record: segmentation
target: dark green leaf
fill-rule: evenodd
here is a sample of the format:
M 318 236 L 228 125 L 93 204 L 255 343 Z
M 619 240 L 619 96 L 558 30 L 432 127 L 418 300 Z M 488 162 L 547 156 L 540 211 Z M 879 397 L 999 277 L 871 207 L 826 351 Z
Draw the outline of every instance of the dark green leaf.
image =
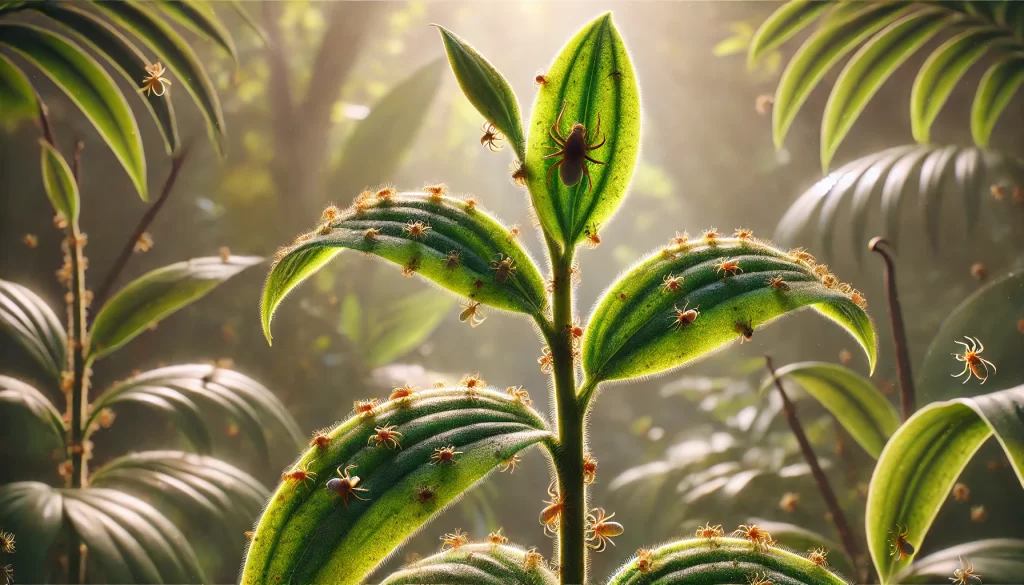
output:
M 307 485 L 290 479 L 279 486 L 259 521 L 241 576 L 242 585 L 282 582 L 325 583 L 356 585 L 406 539 L 505 460 L 532 444 L 553 439 L 540 417 L 528 407 L 511 399 L 507 394 L 486 390 L 471 394 L 467 390 L 454 388 L 421 391 L 409 399 L 390 401 L 376 407 L 369 416 L 359 414 L 336 426 L 329 434 L 329 446 L 310 448 L 295 465 L 316 475 Z M 369 491 L 354 493 L 367 501 L 350 497 L 347 502 L 325 488 L 328 481 L 347 466 L 360 480 L 356 486 Z M 374 442 L 375 428 L 395 424 L 401 449 Z M 432 461 L 432 453 L 450 444 L 460 453 L 451 465 Z
M 281 252 L 269 275 L 263 291 L 261 313 L 264 332 L 269 342 L 271 318 L 278 305 L 291 290 L 326 264 L 344 248 L 368 252 L 400 265 L 410 274 L 417 273 L 451 291 L 482 304 L 535 316 L 542 314 L 548 304 L 544 282 L 537 267 L 527 253 L 501 224 L 475 206 L 454 198 L 414 193 L 393 194 L 382 190 L 383 197 L 359 199 L 353 208 L 298 239 L 297 243 Z M 503 283 L 491 264 L 500 259 L 512 258 L 515 271 Z M 420 236 L 413 236 L 409 228 L 415 221 L 430 229 Z M 449 253 L 458 253 L 457 261 L 449 262 Z
M 893 575 L 910 563 L 913 555 L 899 562 L 889 554 L 890 531 L 898 525 L 907 527 L 909 544 L 919 548 L 958 477 L 977 450 L 994 434 L 1024 487 L 1024 385 L 980 396 L 932 403 L 919 410 L 901 426 L 888 442 L 879 459 L 871 480 L 866 507 L 866 528 L 870 552 L 883 585 L 893 582 Z
M 748 67 L 753 68 L 760 57 L 779 46 L 813 22 L 820 15 L 822 11 L 830 7 L 830 3 L 811 0 L 795 0 L 786 2 L 764 21 L 755 33 L 750 43 L 748 51 Z
M 80 199 L 77 183 L 70 168 L 57 150 L 44 140 L 40 140 L 42 177 L 44 189 L 57 215 L 65 217 L 73 225 L 78 225 Z
M 894 578 L 894 582 L 909 584 L 931 584 L 939 582 L 954 574 L 955 570 L 963 568 L 962 559 L 970 562 L 977 574 L 984 577 L 986 583 L 1011 583 L 1024 573 L 1024 540 L 1004 538 L 974 541 L 938 551 L 916 561 Z
M 533 206 L 546 233 L 563 246 L 573 246 L 610 219 L 624 199 L 638 157 L 640 136 L 640 114 L 639 91 L 630 57 L 609 13 L 605 13 L 583 27 L 562 49 L 546 73 L 547 82 L 540 87 L 533 107 L 525 165 Z M 561 169 L 554 168 L 564 157 L 543 158 L 552 154 L 556 143 L 550 135 L 561 113 L 558 135 L 568 136 L 574 123 L 582 123 L 589 131 L 584 137 L 590 145 L 605 144 L 588 152 L 588 156 L 605 164 L 580 161 L 586 173 L 571 187 L 565 185 L 560 177 Z
M 978 146 L 987 147 L 991 134 L 1000 115 L 1024 81 L 1024 56 L 1018 54 L 1005 59 L 991 66 L 980 81 L 971 112 L 971 125 L 972 137 Z
M 117 349 L 154 324 L 173 313 L 204 296 L 218 285 L 247 268 L 262 262 L 263 258 L 248 256 L 232 256 L 226 261 L 219 257 L 198 258 L 170 265 L 147 273 L 127 285 L 119 291 L 100 308 L 93 324 L 89 357 L 95 359 L 104 356 Z
M 26 118 L 32 118 L 38 116 L 38 105 L 35 92 L 22 71 L 5 56 L 0 55 L 0 121 L 5 122 L 8 126 Z
M 18 284 L 0 279 L 0 331 L 5 331 L 35 359 L 58 383 L 66 362 L 66 333 L 59 319 L 44 301 L 37 295 L 25 287 Z
M 33 25 L 5 22 L 0 24 L 0 44 L 13 49 L 35 65 L 63 90 L 82 111 L 110 147 L 126 171 L 143 200 L 147 200 L 146 165 L 141 139 L 135 119 L 125 99 L 105 70 L 79 47 L 61 36 Z
M 42 422 L 48 429 L 52 430 L 58 442 L 63 446 L 65 437 L 65 430 L 61 414 L 49 399 L 38 390 L 28 384 L 16 379 L 6 376 L 0 376 L 0 403 L 10 405 L 23 407 Z
M 159 4 L 160 8 L 176 21 L 192 31 L 213 41 L 226 51 L 237 64 L 238 60 L 237 50 L 229 31 L 219 18 L 210 3 L 203 0 L 161 0 Z
M 389 576 L 380 585 L 556 585 L 559 581 L 542 561 L 534 562 L 533 566 L 528 565 L 526 558 L 527 551 L 519 547 L 479 543 L 463 545 L 455 549 L 441 552 L 416 562 Z

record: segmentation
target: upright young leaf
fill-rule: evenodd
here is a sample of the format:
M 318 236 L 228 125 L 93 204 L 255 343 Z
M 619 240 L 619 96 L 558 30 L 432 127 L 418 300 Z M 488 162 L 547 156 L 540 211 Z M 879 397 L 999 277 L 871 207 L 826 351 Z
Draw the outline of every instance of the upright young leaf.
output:
M 90 360 L 102 357 L 117 349 L 152 325 L 180 309 L 204 296 L 218 285 L 247 268 L 263 262 L 263 258 L 248 256 L 231 256 L 226 260 L 219 257 L 198 258 L 169 265 L 147 273 L 122 288 L 98 310 L 91 332 L 89 354 Z
M 30 290 L 18 284 L 0 279 L 0 330 L 7 333 L 33 357 L 55 381 L 59 382 L 61 373 L 66 364 L 66 334 L 63 326 L 57 316 L 41 298 Z
M 457 294 L 486 305 L 534 316 L 542 314 L 548 304 L 544 282 L 536 265 L 509 230 L 472 203 L 436 194 L 410 193 L 397 194 L 385 188 L 375 197 L 369 192 L 361 196 L 351 208 L 326 221 L 314 231 L 299 237 L 295 245 L 281 251 L 267 279 L 262 296 L 261 313 L 264 332 L 269 342 L 271 318 L 278 305 L 291 290 L 326 264 L 344 248 L 368 252 L 402 266 L 407 274 L 418 274 Z M 512 270 L 501 265 L 510 261 Z
M 493 65 L 464 40 L 442 26 L 436 25 L 440 32 L 451 67 L 466 97 L 489 123 L 494 125 L 506 138 L 520 160 L 526 159 L 524 131 L 518 101 L 509 83 Z
M 9 47 L 30 61 L 52 80 L 82 111 L 109 146 L 129 176 L 143 200 L 147 200 L 146 165 L 141 139 L 135 119 L 123 96 L 105 70 L 82 49 L 61 36 L 34 25 L 6 22 L 0 24 L 0 45 Z
M 4 55 L 0 55 L 0 122 L 11 124 L 23 119 L 37 116 L 39 111 L 35 93 L 23 72 Z
M 234 42 L 228 29 L 221 21 L 211 5 L 204 0 L 160 0 L 159 7 L 176 21 L 192 31 L 213 41 L 226 51 L 237 64 L 238 60 L 238 54 Z
M 277 489 L 259 521 L 240 577 L 243 585 L 295 582 L 352 585 L 359 583 L 398 546 L 501 463 L 532 444 L 553 439 L 542 419 L 531 409 L 506 394 L 488 390 L 470 392 L 463 388 L 427 390 L 377 406 L 367 413 L 355 415 L 328 432 L 325 446 L 314 446 L 298 460 L 295 467 L 313 473 L 311 481 L 286 480 Z M 345 470 L 360 479 L 353 486 L 367 491 L 336 493 L 326 487 Z M 395 443 L 378 442 L 380 429 L 396 430 Z M 447 463 L 439 459 L 438 450 L 449 446 L 459 453 Z
M 1000 61 L 989 68 L 979 83 L 977 92 L 972 106 L 971 117 L 971 130 L 974 141 L 979 147 L 987 147 L 992 132 L 999 117 L 1024 80 L 1024 56 L 1017 54 Z
M 527 557 L 527 551 L 519 547 L 486 543 L 472 543 L 439 553 L 418 561 L 388 576 L 380 585 L 442 585 L 456 583 L 471 583 L 475 585 L 557 585 L 559 581 L 542 560 L 535 559 L 531 562 Z
M 56 213 L 64 217 L 73 225 L 77 225 L 79 217 L 79 193 L 77 183 L 70 168 L 60 153 L 47 142 L 41 139 L 41 164 L 44 189 Z
M 808 26 L 825 10 L 832 5 L 827 2 L 821 2 L 814 0 L 793 0 L 784 3 L 770 16 L 758 28 L 750 42 L 748 50 L 748 67 L 753 68 L 760 57 L 779 46 Z
M 583 27 L 563 48 L 545 74 L 548 81 L 539 88 L 532 113 L 525 164 L 528 184 L 535 210 L 545 231 L 563 246 L 574 246 L 586 236 L 586 232 L 595 232 L 611 217 L 621 204 L 633 173 L 639 151 L 640 131 L 639 89 L 629 55 L 609 13 L 605 13 Z M 560 177 L 561 170 L 554 167 L 564 160 L 563 155 L 548 157 L 561 149 L 552 134 L 568 137 L 575 123 L 583 124 L 587 130 L 585 138 L 589 145 L 600 146 L 587 152 L 588 156 L 604 164 L 576 160 L 587 172 L 572 186 L 566 186 Z
M 978 449 L 994 434 L 1024 487 L 1024 385 L 980 396 L 932 403 L 919 410 L 897 430 L 886 445 L 873 472 L 866 507 L 866 527 L 869 550 L 883 585 L 893 582 L 893 574 L 906 567 L 913 558 L 913 554 L 900 561 L 889 554 L 890 531 L 901 525 L 908 531 L 907 541 L 915 547 L 919 547 L 958 477 Z

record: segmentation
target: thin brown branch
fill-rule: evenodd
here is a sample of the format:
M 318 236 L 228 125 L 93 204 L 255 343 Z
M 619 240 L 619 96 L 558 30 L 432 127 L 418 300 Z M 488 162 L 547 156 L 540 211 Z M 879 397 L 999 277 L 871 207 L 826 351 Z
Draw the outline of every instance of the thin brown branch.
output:
M 52 147 L 57 148 L 57 146 L 48 117 L 48 108 L 37 94 L 36 96 L 37 104 L 39 111 L 39 118 L 42 131 L 45 139 Z
M 869 242 L 868 247 L 870 251 L 878 253 L 884 259 L 885 265 L 884 281 L 887 297 L 897 370 L 897 375 L 900 386 L 900 400 L 902 417 L 905 422 L 916 410 L 915 401 L 915 392 L 910 364 L 909 351 L 904 327 L 901 307 L 898 297 L 894 262 L 889 252 L 882 247 L 883 244 L 888 245 L 888 241 L 882 237 L 875 237 Z
M 76 141 L 72 159 L 72 172 L 75 183 L 80 186 L 80 172 L 81 154 L 84 148 L 84 142 L 80 139 Z
M 848 523 L 828 480 L 824 473 L 797 417 L 795 409 L 784 390 L 780 380 L 777 376 L 770 356 L 765 354 L 766 366 L 771 375 L 777 390 L 782 400 L 784 414 L 799 445 L 803 455 L 809 466 L 834 523 L 839 534 L 842 545 L 854 566 L 857 562 L 857 547 Z
M 171 192 L 190 149 L 190 145 L 186 144 L 172 157 L 172 166 L 158 198 L 150 207 L 139 221 L 135 229 L 123 248 L 114 265 L 95 294 L 94 301 L 96 307 L 101 308 L 107 299 L 113 286 L 133 254 L 135 246 L 164 205 Z

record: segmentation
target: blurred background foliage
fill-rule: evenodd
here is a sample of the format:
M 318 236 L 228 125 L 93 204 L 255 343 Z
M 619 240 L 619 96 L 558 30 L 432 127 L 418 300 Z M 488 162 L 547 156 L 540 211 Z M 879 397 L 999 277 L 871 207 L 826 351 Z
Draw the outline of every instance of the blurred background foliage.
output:
M 152 227 L 153 248 L 133 260 L 128 278 L 181 258 L 212 254 L 222 245 L 239 254 L 273 255 L 275 246 L 313 226 L 327 204 L 347 205 L 362 190 L 387 181 L 405 189 L 442 181 L 456 193 L 470 193 L 504 221 L 522 226 L 526 245 L 541 249 L 517 188 L 510 183 L 507 152 L 496 155 L 479 146 L 480 119 L 440 60 L 443 55 L 432 21 L 460 30 L 507 75 L 519 96 L 531 96 L 533 79 L 567 36 L 600 10 L 611 9 L 632 50 L 644 106 L 642 153 L 627 205 L 601 233 L 607 255 L 581 254 L 580 306 L 591 306 L 614 276 L 643 251 L 662 245 L 675 231 L 748 227 L 766 237 L 800 194 L 821 178 L 817 115 L 798 116 L 782 149 L 774 149 L 766 100 L 795 44 L 771 51 L 749 72 L 743 57 L 753 32 L 775 6 L 762 2 L 584 3 L 532 2 L 244 2 L 264 37 L 233 13 L 223 15 L 237 45 L 238 65 L 216 44 L 191 37 L 222 99 L 228 140 L 225 160 L 203 138 L 203 120 L 181 93 L 172 90 L 183 140 L 194 143 L 174 192 Z M 203 303 L 186 308 L 110 360 L 123 371 L 191 360 L 226 358 L 276 392 L 308 433 L 344 418 L 356 399 L 383 396 L 406 381 L 421 386 L 479 371 L 493 386 L 523 385 L 543 411 L 549 383 L 535 364 L 541 349 L 527 323 L 504 314 L 491 314 L 478 329 L 459 322 L 456 302 L 418 281 L 413 286 L 395 270 L 352 253 L 326 268 L 278 315 L 272 351 L 262 338 L 257 317 L 259 270 L 250 271 Z M 867 376 L 867 363 L 842 352 L 854 344 L 837 329 L 807 328 L 811 316 L 802 314 L 679 374 L 606 390 L 591 423 L 590 449 L 601 462 L 593 501 L 616 512 L 627 530 L 617 545 L 624 550 L 692 532 L 704 520 L 731 526 L 755 518 L 798 525 L 837 538 L 772 394 L 758 395 L 766 351 L 780 364 L 806 360 L 841 361 Z M 983 282 L 1020 267 L 1021 203 L 984 197 L 976 231 L 968 235 L 954 205 L 942 209 L 940 245 L 932 250 L 918 227 L 908 228 L 896 260 L 913 364 L 918 367 L 942 321 Z M 57 307 L 61 292 L 53 276 L 58 241 L 38 172 L 37 127 L 26 121 L 4 125 L 0 145 L 0 276 L 27 285 Z M 530 456 L 516 473 L 489 483 L 407 545 L 403 555 L 426 555 L 437 545 L 436 535 L 460 526 L 476 538 L 501 525 L 513 542 L 539 542 L 541 527 L 534 520 L 548 481 L 543 457 Z M 988 445 L 963 474 L 971 502 L 946 505 L 921 552 L 975 539 L 1024 536 L 1019 487 L 1001 452 Z M 90 212 L 83 220 L 94 270 L 103 272 L 146 208 L 111 153 L 97 146 L 83 152 L 82 188 Z M 857 532 L 862 531 L 863 493 L 873 462 L 814 401 L 798 401 L 798 411 Z M 911 139 L 906 100 L 914 76 L 897 73 L 870 104 L 839 150 L 833 166 Z M 878 259 L 836 245 L 824 259 L 812 242 L 800 242 L 866 294 L 882 334 L 875 383 L 893 397 L 894 367 Z M 971 70 L 931 132 L 945 143 L 971 143 L 967 114 L 980 70 Z M 99 144 L 93 130 L 51 83 L 33 76 L 48 104 L 57 136 Z M 1018 158 L 1024 149 L 1024 108 L 1016 95 L 993 133 L 991 146 Z M 27 476 L 24 444 L 9 428 L 0 433 L 0 483 Z M 142 450 L 155 431 L 144 417 L 120 417 L 108 440 Z M 32 376 L 7 340 L 0 340 L 0 370 Z M 155 156 L 149 160 L 150 192 L 160 185 L 171 161 Z M 234 459 L 247 459 L 245 441 L 229 425 L 221 439 L 234 444 Z M 138 114 L 146 149 L 160 151 L 150 118 Z M 610 574 L 620 556 L 596 555 L 595 575 Z M 918 386 L 918 404 L 952 397 L 923 384 Z M 828 92 L 815 91 L 804 109 L 820 112 Z M 281 468 L 254 474 L 268 486 L 277 483 Z M 217 576 L 223 583 L 234 579 L 234 561 L 226 561 Z M 1008 214 L 1017 214 L 1015 227 L 989 229 Z M 907 68 L 919 68 L 924 52 L 909 59 Z M 985 342 L 1018 346 L 1019 337 Z M 38 249 L 23 243 L 28 234 L 38 237 Z M 96 461 L 110 459 L 99 445 Z M 97 389 L 114 380 L 95 379 Z

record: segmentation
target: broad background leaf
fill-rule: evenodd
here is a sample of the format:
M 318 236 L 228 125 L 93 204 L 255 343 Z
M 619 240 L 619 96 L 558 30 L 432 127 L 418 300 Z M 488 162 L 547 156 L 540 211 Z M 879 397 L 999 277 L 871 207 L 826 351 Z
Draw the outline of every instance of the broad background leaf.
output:
M 0 331 L 4 331 L 28 352 L 32 357 L 55 381 L 59 382 L 61 373 L 65 367 L 66 335 L 64 328 L 57 316 L 39 296 L 24 286 L 0 279 Z
M 44 189 L 56 213 L 63 216 L 73 225 L 77 225 L 79 216 L 80 200 L 77 183 L 70 168 L 59 152 L 44 140 L 40 140 L 41 152 L 41 164 Z

